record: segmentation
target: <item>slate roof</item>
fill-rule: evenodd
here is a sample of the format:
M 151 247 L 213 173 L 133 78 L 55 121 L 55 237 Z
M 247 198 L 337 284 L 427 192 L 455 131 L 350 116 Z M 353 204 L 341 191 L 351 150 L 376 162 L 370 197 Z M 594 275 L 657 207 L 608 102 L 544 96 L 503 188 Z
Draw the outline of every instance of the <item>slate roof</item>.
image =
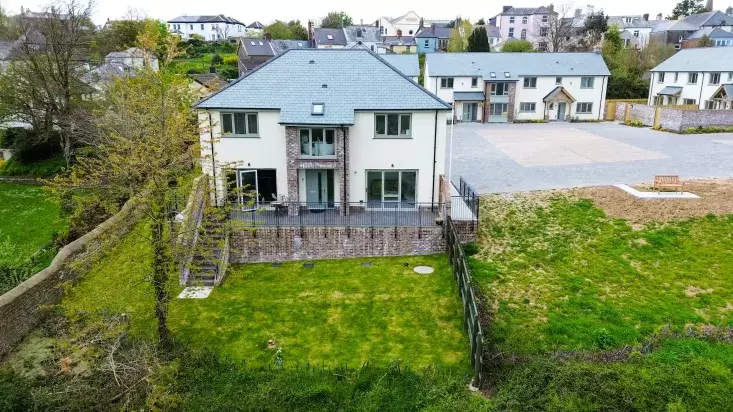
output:
M 221 78 L 218 74 L 214 73 L 194 75 L 190 77 L 196 82 L 204 86 L 209 87 L 220 88 L 224 87 L 229 84 L 227 81 Z
M 682 90 L 682 87 L 676 86 L 667 86 L 657 93 L 659 95 L 663 95 L 674 96 L 680 94 Z
M 241 38 L 240 43 L 241 46 L 244 47 L 246 54 L 250 56 L 274 56 L 275 54 L 273 48 L 268 40 L 261 38 Z
M 519 8 L 513 7 L 506 11 L 499 14 L 499 15 L 514 16 L 519 16 L 539 14 L 548 14 L 551 12 L 544 6 L 536 8 Z
M 246 28 L 253 29 L 263 29 L 265 26 L 261 23 L 257 21 L 254 21 L 254 22 L 246 26 Z
M 719 38 L 733 38 L 733 33 L 730 33 L 717 27 L 704 27 L 684 39 L 686 40 L 691 40 L 698 39 L 704 36 L 708 36 L 712 39 Z
M 356 43 L 360 41 L 370 43 L 376 43 L 381 42 L 381 34 L 380 32 L 381 28 L 373 26 L 346 26 L 344 30 L 345 37 L 348 43 Z M 361 37 L 357 36 L 360 29 L 361 31 Z
M 444 77 L 448 76 L 473 77 L 481 76 L 486 80 L 517 80 L 521 76 L 608 76 L 610 73 L 601 55 L 592 52 L 576 53 L 495 53 L 431 53 L 426 55 L 426 66 L 429 72 L 425 75 Z M 497 73 L 495 78 L 490 77 L 491 72 Z M 505 77 L 504 72 L 509 72 L 509 77 Z
M 649 71 L 653 72 L 729 72 L 733 71 L 733 47 L 709 47 L 707 48 L 690 48 L 681 50 L 657 66 Z
M 481 91 L 453 91 L 453 101 L 484 101 L 484 93 Z
M 706 12 L 688 16 L 681 20 L 662 21 L 655 25 L 654 24 L 653 32 L 671 31 L 696 31 L 702 27 L 717 26 L 733 26 L 733 16 L 729 16 L 719 11 L 712 12 Z
M 0 60 L 9 60 L 12 51 L 15 43 L 15 41 L 7 40 L 4 40 L 0 41 Z
M 196 103 L 195 107 L 201 109 L 269 109 L 280 110 L 280 124 L 343 125 L 354 125 L 355 111 L 396 110 L 451 110 L 449 105 L 408 78 L 376 54 L 366 50 L 334 49 L 308 49 L 288 51 L 233 82 L 226 88 Z M 312 115 L 312 103 L 324 103 L 324 115 Z
M 452 30 L 453 29 L 445 27 L 435 25 L 428 27 L 424 27 L 423 29 L 419 30 L 415 37 L 418 38 L 442 38 L 446 39 L 450 37 Z
M 387 45 L 394 46 L 411 46 L 416 44 L 414 37 L 410 36 L 403 36 L 399 37 L 395 36 L 383 36 L 382 42 Z
M 419 77 L 419 63 L 417 54 L 396 54 L 386 55 L 387 54 L 379 56 L 397 69 L 406 76 L 411 77 Z
M 560 93 L 564 93 L 573 103 L 577 100 L 562 86 L 557 86 L 549 93 L 545 96 L 543 98 L 543 102 L 546 102 Z
M 733 100 L 733 84 L 724 84 L 720 87 L 725 91 L 727 98 Z
M 314 28 L 314 39 L 317 45 L 337 45 L 346 46 L 347 44 L 346 37 L 343 29 L 319 28 Z M 328 39 L 329 34 L 332 38 Z
M 197 16 L 180 16 L 167 21 L 170 23 L 215 23 L 220 22 L 234 24 L 245 24 L 240 21 L 231 17 L 226 16 L 222 14 L 217 15 Z
M 307 49 L 312 48 L 309 41 L 305 40 L 271 40 L 270 43 L 273 50 L 276 54 L 281 54 L 291 49 Z

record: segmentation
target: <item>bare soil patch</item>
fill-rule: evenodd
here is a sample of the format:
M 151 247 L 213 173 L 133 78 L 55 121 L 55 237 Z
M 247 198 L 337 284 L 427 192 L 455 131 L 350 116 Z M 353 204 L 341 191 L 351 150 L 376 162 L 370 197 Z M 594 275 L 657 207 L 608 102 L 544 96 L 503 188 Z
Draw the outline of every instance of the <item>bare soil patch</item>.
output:
M 602 186 L 573 189 L 569 190 L 572 195 L 593 200 L 594 204 L 605 211 L 609 216 L 626 220 L 633 225 L 643 224 L 654 221 L 659 222 L 705 216 L 709 214 L 718 215 L 733 214 L 733 179 L 717 179 L 715 180 L 694 180 L 685 182 L 685 191 L 698 195 L 701 199 L 675 199 L 643 200 L 637 199 L 622 190 L 612 186 Z M 635 185 L 636 190 L 653 191 L 650 185 Z

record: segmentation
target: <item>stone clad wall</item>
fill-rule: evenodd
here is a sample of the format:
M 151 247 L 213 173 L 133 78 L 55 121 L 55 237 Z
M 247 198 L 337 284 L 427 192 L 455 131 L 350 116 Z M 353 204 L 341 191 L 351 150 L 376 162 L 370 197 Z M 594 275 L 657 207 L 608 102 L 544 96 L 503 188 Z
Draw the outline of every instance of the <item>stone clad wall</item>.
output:
M 70 281 L 75 281 L 87 263 L 102 250 L 111 247 L 115 244 L 136 225 L 142 213 L 142 208 L 138 207 L 134 201 L 128 201 L 119 212 L 90 232 L 60 250 L 48 268 L 36 274 L 0 297 L 0 358 L 6 354 L 30 332 L 34 329 L 46 314 L 46 308 L 59 302 L 63 296 L 63 284 Z
M 631 109 L 630 120 L 642 120 L 643 124 L 649 126 L 653 126 L 654 122 L 655 111 L 655 107 L 646 105 L 636 104 L 631 104 Z
M 733 126 L 733 110 L 684 110 L 681 116 L 680 123 L 680 131 L 685 130 L 688 128 L 702 126 Z

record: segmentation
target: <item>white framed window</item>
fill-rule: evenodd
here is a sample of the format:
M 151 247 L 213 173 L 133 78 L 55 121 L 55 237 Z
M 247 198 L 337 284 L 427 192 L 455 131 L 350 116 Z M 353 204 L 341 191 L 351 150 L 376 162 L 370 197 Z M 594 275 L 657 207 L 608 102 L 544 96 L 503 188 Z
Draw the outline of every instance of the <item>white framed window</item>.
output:
M 674 74 L 674 83 L 677 83 L 678 82 L 679 74 L 680 73 L 676 72 Z
M 626 24 L 631 23 L 632 23 L 632 18 L 630 17 L 625 17 L 624 19 Z
M 427 40 L 424 40 L 424 46 L 425 48 L 429 47 L 429 40 L 425 39 Z
M 300 155 L 310 157 L 335 157 L 335 129 L 311 128 L 303 128 L 299 130 L 300 140 Z
M 478 87 L 478 77 L 473 77 L 471 80 L 471 87 L 474 88 Z
M 200 28 L 202 31 L 206 29 L 203 27 L 206 27 L 204 26 L 206 25 L 202 24 L 201 23 Z
M 526 25 L 528 22 L 528 18 L 527 16 L 523 16 L 522 19 L 522 24 Z
M 525 40 L 527 36 L 527 31 L 526 29 L 522 29 L 520 33 L 520 38 L 523 40 Z
M 697 84 L 698 78 L 698 73 L 689 73 L 688 76 L 688 83 L 691 84 Z
M 511 16 L 509 19 L 509 23 L 513 23 L 511 24 L 515 23 L 515 17 Z
M 709 84 L 712 85 L 716 85 L 720 84 L 721 73 L 710 73 Z
M 498 83 L 491 83 L 490 90 L 490 95 L 501 96 L 508 95 L 509 85 L 509 83 L 500 82 Z
M 729 72 L 728 75 L 728 81 L 733 81 L 733 72 Z
M 707 100 L 706 102 L 705 100 L 705 109 L 710 110 L 714 109 L 715 107 L 715 102 L 711 100 Z
M 684 100 L 683 98 L 683 104 L 686 105 L 695 105 L 697 104 L 696 99 L 689 99 L 685 98 Z
M 384 113 L 375 115 L 375 138 L 411 138 L 411 114 L 407 113 Z
M 638 38 L 639 36 L 639 32 L 640 34 L 639 30 L 634 30 L 633 32 L 633 36 Z
M 546 27 L 541 27 L 539 33 L 540 37 L 547 37 L 548 35 L 549 29 Z
M 441 78 L 441 88 L 453 88 L 454 84 L 454 78 Z
M 593 103 L 591 102 L 578 102 L 576 108 L 576 113 L 581 114 L 587 114 L 592 113 Z
M 562 77 L 556 77 L 555 83 L 557 84 L 555 85 L 561 85 L 562 83 Z
M 658 75 L 658 83 L 664 83 L 665 79 L 665 74 L 664 72 L 660 72 Z
M 514 28 L 512 27 L 510 27 L 508 33 L 508 37 L 512 38 L 514 35 Z
M 536 103 L 532 102 L 521 102 L 520 105 L 520 112 L 535 112 L 536 107 Z
M 525 77 L 523 81 L 523 87 L 526 88 L 536 88 L 537 78 L 535 77 Z
M 542 23 L 548 23 L 549 17 L 548 15 L 543 15 L 542 18 Z
M 190 24 L 189 26 L 189 30 L 193 31 L 193 24 Z
M 258 117 L 257 113 L 237 112 L 221 112 L 221 125 L 222 135 L 225 137 L 259 137 L 258 130 Z
M 581 77 L 581 88 L 593 88 L 594 86 L 594 77 Z

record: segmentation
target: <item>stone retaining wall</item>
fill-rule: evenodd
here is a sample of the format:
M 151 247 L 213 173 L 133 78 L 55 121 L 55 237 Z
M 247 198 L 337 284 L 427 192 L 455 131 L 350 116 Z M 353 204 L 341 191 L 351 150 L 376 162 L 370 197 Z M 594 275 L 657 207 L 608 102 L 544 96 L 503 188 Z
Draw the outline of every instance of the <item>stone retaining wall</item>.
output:
M 62 248 L 53 260 L 49 267 L 36 274 L 0 297 L 0 358 L 6 354 L 30 332 L 35 328 L 45 315 L 47 308 L 60 302 L 64 292 L 63 286 L 66 282 L 73 281 L 87 268 L 89 263 L 103 250 L 112 247 L 137 223 L 142 213 L 142 208 L 138 207 L 134 200 L 127 202 L 119 212 L 82 237 Z
M 678 109 L 670 107 L 661 107 L 659 113 L 659 125 L 661 128 L 673 131 L 684 131 L 690 128 L 713 126 L 728 127 L 733 126 L 733 110 L 690 110 Z M 638 104 L 631 104 L 630 120 L 641 120 L 645 126 L 654 127 L 655 113 L 657 107 L 653 106 Z M 623 121 L 627 103 L 618 103 L 615 120 Z

